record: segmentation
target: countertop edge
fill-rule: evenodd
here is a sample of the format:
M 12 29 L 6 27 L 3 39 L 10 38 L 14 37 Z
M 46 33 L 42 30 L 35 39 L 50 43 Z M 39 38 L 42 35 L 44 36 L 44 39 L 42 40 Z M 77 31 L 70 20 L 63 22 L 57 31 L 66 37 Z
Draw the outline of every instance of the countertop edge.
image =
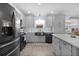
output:
M 79 40 L 78 38 L 76 38 L 69 37 L 71 35 L 66 34 L 51 34 L 54 36 L 70 44 L 73 46 L 77 47 L 78 49 L 79 47 L 79 42 L 78 44 Z M 60 36 L 64 36 L 65 37 L 60 37 Z M 68 35 L 68 37 L 66 36 Z M 72 41 L 71 42 L 71 40 L 72 40 Z M 76 42 L 77 42 L 77 43 L 76 44 Z

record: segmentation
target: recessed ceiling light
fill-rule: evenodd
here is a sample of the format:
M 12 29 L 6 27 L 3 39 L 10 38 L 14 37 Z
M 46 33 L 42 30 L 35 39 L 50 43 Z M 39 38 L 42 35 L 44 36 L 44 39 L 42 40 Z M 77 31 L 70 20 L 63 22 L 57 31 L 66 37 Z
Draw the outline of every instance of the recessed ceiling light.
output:
M 50 13 L 54 13 L 54 11 L 50 11 Z
M 41 5 L 41 3 L 38 3 L 38 5 Z
M 28 13 L 31 13 L 29 10 Z

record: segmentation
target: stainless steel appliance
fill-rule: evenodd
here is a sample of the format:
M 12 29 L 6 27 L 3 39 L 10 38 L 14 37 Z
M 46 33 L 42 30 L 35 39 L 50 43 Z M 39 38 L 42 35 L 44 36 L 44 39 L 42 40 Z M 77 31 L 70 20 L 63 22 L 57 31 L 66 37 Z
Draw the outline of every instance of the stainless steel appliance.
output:
M 2 34 L 5 35 L 9 35 L 7 36 L 13 35 L 13 28 L 11 27 L 2 27 Z

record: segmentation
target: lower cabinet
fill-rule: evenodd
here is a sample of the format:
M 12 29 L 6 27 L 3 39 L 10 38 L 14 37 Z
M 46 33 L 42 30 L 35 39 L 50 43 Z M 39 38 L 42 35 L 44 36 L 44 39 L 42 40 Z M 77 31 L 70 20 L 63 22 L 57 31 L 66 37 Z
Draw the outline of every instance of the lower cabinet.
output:
M 60 46 L 60 55 L 63 56 L 71 56 L 71 45 L 64 41 L 60 40 L 60 44 L 59 42 Z
M 38 36 L 34 34 L 36 33 L 26 33 L 26 42 L 29 43 L 27 42 L 34 43 L 45 43 L 45 36 Z
M 79 56 L 79 48 L 72 46 L 72 56 Z
M 61 39 L 54 36 L 53 37 L 53 49 L 54 55 L 59 56 L 79 56 L 79 48 L 75 47 L 67 42 L 66 43 L 63 39 L 62 41 Z
M 53 39 L 53 47 L 54 55 L 59 56 L 60 55 L 60 51 L 59 40 L 58 38 L 54 36 Z
M 77 56 L 77 48 L 72 46 L 72 56 Z

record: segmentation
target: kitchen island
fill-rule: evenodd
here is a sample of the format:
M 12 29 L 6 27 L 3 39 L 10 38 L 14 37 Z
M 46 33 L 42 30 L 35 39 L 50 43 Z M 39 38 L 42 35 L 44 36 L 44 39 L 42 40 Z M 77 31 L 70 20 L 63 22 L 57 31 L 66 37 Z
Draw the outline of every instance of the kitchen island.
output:
M 71 37 L 71 35 L 67 34 L 52 34 L 53 36 L 53 42 L 54 54 L 57 56 L 79 56 L 79 37 L 78 36 L 75 38 Z

